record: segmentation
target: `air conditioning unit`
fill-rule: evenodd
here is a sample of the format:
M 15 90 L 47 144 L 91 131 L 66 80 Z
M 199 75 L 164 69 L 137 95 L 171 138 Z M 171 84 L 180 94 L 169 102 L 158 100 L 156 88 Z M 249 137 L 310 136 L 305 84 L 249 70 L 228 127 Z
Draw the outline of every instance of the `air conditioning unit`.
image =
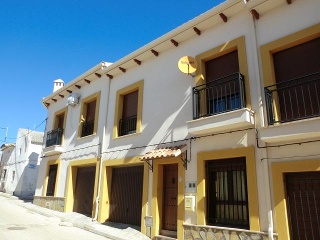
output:
M 78 104 L 79 102 L 80 95 L 77 93 L 71 93 L 68 98 L 67 101 L 67 105 L 70 106 L 74 106 Z

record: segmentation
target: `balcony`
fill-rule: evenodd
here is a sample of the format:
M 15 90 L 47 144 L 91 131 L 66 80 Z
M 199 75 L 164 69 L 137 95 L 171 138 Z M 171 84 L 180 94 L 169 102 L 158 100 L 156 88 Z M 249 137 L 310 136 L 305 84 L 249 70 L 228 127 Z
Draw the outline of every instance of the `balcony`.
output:
M 94 120 L 90 121 L 84 122 L 82 124 L 82 128 L 81 137 L 83 137 L 88 136 L 93 134 L 94 130 Z
M 134 115 L 132 116 L 120 119 L 119 122 L 119 136 L 122 136 L 134 133 L 136 132 L 137 119 L 137 115 Z
M 193 119 L 197 119 L 214 115 L 220 114 L 226 112 L 232 111 L 246 107 L 245 97 L 244 84 L 244 76 L 239 73 L 235 73 L 198 86 L 193 88 Z
M 305 119 L 312 118 L 320 116 L 320 72 L 297 78 L 283 82 L 272 85 L 265 88 L 265 93 L 268 123 L 270 125 L 295 121 Z
M 57 128 L 57 129 L 47 132 L 46 143 L 44 150 L 44 154 L 47 155 L 61 154 L 63 151 L 63 147 L 60 145 L 62 144 L 63 130 L 62 128 Z
M 193 121 L 187 122 L 189 133 L 196 135 L 198 135 L 218 132 L 220 131 L 231 130 L 246 127 L 254 126 L 254 113 L 250 110 L 246 108 L 246 104 L 244 80 L 244 76 L 238 72 L 230 75 L 220 78 L 202 85 L 197 86 L 193 88 Z
M 320 72 L 311 74 L 284 82 L 279 83 L 266 87 L 265 88 L 266 107 L 269 126 L 260 130 L 260 136 L 262 140 L 268 143 L 274 143 L 288 141 L 304 141 L 320 137 L 320 127 L 319 123 L 320 111 Z

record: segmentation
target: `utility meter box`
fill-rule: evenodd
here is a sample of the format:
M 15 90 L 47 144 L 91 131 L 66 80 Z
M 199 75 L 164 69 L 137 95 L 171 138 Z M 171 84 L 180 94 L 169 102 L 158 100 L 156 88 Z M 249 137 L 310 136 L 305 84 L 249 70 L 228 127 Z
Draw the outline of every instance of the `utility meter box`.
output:
M 145 226 L 148 227 L 152 227 L 153 223 L 153 219 L 152 216 L 145 216 Z
M 196 181 L 188 181 L 190 182 L 186 182 L 185 185 L 185 192 L 188 193 L 196 193 L 197 186 Z
M 186 210 L 195 211 L 195 198 L 196 200 L 195 196 L 185 196 L 185 208 Z

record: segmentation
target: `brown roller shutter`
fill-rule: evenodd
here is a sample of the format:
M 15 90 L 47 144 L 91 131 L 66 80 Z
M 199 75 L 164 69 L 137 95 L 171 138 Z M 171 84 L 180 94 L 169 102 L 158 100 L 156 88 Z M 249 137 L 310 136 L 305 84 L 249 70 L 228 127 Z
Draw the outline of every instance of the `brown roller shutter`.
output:
M 316 72 L 320 72 L 320 38 L 318 38 L 307 42 L 287 49 L 273 54 L 274 65 L 276 81 L 277 83 L 289 80 L 307 75 Z
M 88 122 L 93 121 L 95 117 L 96 101 L 95 99 L 94 101 L 87 103 L 87 109 L 86 122 Z
M 123 96 L 123 111 L 122 118 L 125 118 L 136 115 L 137 114 L 138 98 L 138 90 L 133 92 L 132 92 Z
M 58 116 L 58 126 L 56 127 L 63 129 L 64 125 L 64 114 L 62 114 Z
M 214 59 L 210 60 L 205 63 L 206 75 L 206 80 L 207 82 L 212 81 L 219 78 L 227 76 L 231 74 L 239 72 L 238 53 L 237 49 L 236 50 L 229 53 Z
M 240 85 L 238 71 L 239 73 L 238 52 L 239 51 L 235 50 L 231 52 L 206 62 L 205 64 L 206 72 L 206 88 L 204 93 L 206 101 L 207 114 L 210 115 L 241 108 L 240 93 Z

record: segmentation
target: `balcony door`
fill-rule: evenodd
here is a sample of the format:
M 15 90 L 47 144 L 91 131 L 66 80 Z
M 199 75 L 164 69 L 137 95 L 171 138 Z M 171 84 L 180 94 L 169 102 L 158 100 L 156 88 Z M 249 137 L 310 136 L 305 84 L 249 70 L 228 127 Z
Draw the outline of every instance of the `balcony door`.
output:
M 65 113 L 62 114 L 57 116 L 57 119 L 56 128 L 60 128 L 63 129 L 64 127 L 64 116 L 65 118 L 64 114 Z
M 208 61 L 205 63 L 206 83 L 207 87 L 206 91 L 207 107 L 207 114 L 210 115 L 227 111 L 238 109 L 241 107 L 240 92 L 240 88 L 238 79 L 234 77 L 234 74 L 239 72 L 238 51 L 234 49 L 234 51 Z
M 307 42 L 281 51 L 273 53 L 274 69 L 277 86 L 277 95 L 281 121 L 282 122 L 287 122 L 320 115 L 320 98 L 319 94 L 320 90 L 320 42 L 320 37 Z
M 137 90 L 123 96 L 123 100 L 122 117 L 119 122 L 119 135 L 121 136 L 129 134 L 134 133 L 136 132 L 137 120 L 138 100 L 139 91 Z

